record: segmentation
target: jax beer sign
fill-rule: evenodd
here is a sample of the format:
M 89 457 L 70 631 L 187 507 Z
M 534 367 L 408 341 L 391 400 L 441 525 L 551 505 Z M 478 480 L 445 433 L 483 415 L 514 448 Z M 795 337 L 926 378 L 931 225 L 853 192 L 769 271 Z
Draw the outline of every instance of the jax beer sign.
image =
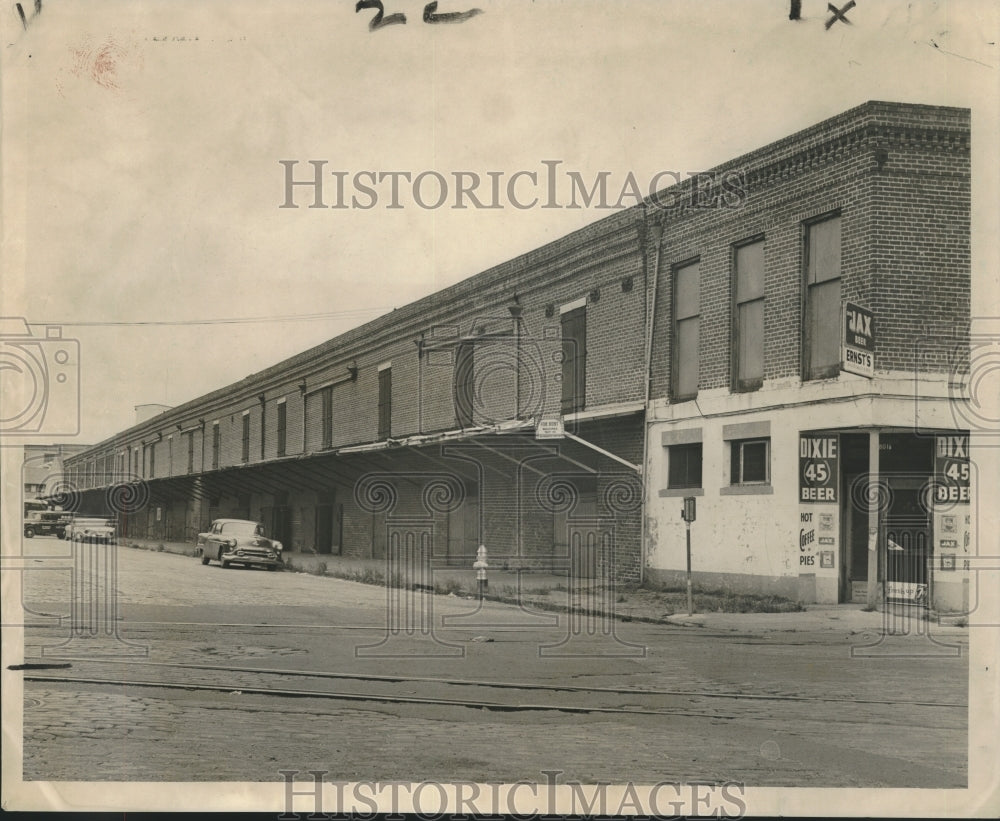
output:
M 808 434 L 804 433 L 800 435 L 799 460 L 799 503 L 836 503 L 838 499 L 839 465 L 839 437 L 835 434 Z
M 841 364 L 844 371 L 868 377 L 874 377 L 874 358 L 875 338 L 874 317 L 873 313 L 848 301 L 844 307 L 844 325 Z

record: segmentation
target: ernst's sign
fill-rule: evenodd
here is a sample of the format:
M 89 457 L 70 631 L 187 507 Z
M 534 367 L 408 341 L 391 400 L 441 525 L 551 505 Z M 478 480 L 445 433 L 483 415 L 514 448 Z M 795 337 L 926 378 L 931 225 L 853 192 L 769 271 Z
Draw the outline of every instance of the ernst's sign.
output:
M 874 316 L 872 312 L 851 303 L 846 303 L 844 309 L 844 326 L 842 352 L 842 370 L 871 378 L 874 374 L 874 359 L 875 337 Z

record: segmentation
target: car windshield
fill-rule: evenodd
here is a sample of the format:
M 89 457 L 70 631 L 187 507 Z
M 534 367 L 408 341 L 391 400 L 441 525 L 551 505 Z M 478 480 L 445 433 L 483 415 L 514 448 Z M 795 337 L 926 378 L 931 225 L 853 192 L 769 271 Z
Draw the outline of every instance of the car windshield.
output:
M 252 522 L 230 522 L 223 525 L 222 532 L 228 535 L 241 536 L 247 536 L 262 535 L 262 527 Z

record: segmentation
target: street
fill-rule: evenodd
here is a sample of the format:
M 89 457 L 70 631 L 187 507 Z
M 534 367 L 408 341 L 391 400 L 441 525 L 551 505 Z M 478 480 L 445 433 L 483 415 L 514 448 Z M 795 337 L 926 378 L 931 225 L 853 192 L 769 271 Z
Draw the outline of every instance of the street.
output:
M 70 561 L 68 543 L 38 537 L 30 544 L 40 570 L 23 572 L 25 628 L 24 780 L 115 781 L 281 781 L 281 770 L 324 771 L 328 780 L 545 781 L 545 771 L 561 771 L 560 779 L 584 782 L 737 781 L 753 786 L 963 787 L 967 777 L 967 640 L 960 654 L 851 657 L 852 637 L 837 631 L 748 633 L 635 622 L 606 622 L 457 597 L 382 588 L 308 574 L 203 566 L 194 558 L 127 548 L 90 547 L 86 561 Z M 925 646 L 917 636 L 902 636 L 914 650 Z M 87 574 L 97 587 L 80 585 Z

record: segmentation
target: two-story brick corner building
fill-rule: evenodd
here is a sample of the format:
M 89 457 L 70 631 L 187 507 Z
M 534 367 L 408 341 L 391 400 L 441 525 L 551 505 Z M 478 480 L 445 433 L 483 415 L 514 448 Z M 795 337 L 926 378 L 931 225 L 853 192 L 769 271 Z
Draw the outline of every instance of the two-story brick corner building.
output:
M 694 210 L 669 221 L 662 249 L 667 269 L 657 305 L 657 321 L 668 324 L 654 335 L 654 399 L 649 410 L 648 563 L 653 576 L 678 579 L 687 559 L 679 497 L 695 496 L 698 514 L 692 530 L 695 575 L 711 585 L 780 593 L 809 602 L 888 600 L 930 603 L 942 610 L 966 610 L 969 598 L 966 568 L 974 526 L 967 434 L 956 407 L 967 372 L 970 299 L 970 126 L 968 110 L 869 103 L 727 164 L 744 172 L 746 205 L 737 212 Z
M 493 565 L 554 568 L 625 581 L 678 579 L 687 565 L 680 497 L 697 498 L 693 565 L 697 581 L 830 603 L 879 596 L 959 610 L 969 601 L 961 557 L 974 548 L 974 483 L 969 484 L 967 433 L 955 419 L 956 386 L 968 369 L 970 126 L 967 110 L 892 103 L 867 103 L 664 191 L 649 200 L 409 305 L 252 376 L 140 423 L 71 460 L 69 469 L 83 505 L 111 504 L 128 534 L 190 540 L 216 516 L 260 518 L 291 550 L 380 558 L 409 543 L 442 565 L 471 565 L 478 544 L 487 544 Z

